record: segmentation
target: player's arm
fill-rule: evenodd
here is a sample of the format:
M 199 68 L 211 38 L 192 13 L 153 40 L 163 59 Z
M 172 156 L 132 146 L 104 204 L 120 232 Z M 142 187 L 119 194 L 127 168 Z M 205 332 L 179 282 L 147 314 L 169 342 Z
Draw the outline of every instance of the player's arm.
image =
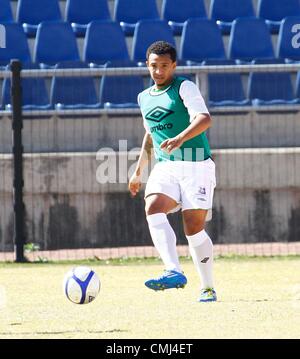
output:
M 132 196 L 134 196 L 138 193 L 141 186 L 141 178 L 143 171 L 143 170 L 150 160 L 151 158 L 153 145 L 151 135 L 147 132 L 146 132 L 143 139 L 142 146 L 136 168 L 134 172 L 129 181 L 129 183 L 128 187 L 130 192 Z
M 190 117 L 190 122 L 189 126 L 180 133 L 176 137 L 165 140 L 160 146 L 164 149 L 169 153 L 175 149 L 180 147 L 183 143 L 199 135 L 207 130 L 211 125 L 212 121 L 208 110 L 206 106 L 203 98 L 198 87 L 193 82 L 189 81 L 184 81 L 181 86 L 179 93 L 183 102 L 189 113 Z
M 178 148 L 185 142 L 201 134 L 201 133 L 206 131 L 211 125 L 212 120 L 209 114 L 197 114 L 194 119 L 187 128 L 175 137 L 173 138 L 168 139 L 161 143 L 160 147 L 170 153 L 172 151 L 177 148 Z

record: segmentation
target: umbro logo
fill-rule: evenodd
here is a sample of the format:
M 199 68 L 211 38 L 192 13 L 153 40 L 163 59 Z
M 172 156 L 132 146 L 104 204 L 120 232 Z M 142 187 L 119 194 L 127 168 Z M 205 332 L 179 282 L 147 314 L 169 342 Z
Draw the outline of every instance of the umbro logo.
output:
M 201 263 L 206 263 L 209 259 L 209 257 L 205 257 L 202 261 L 201 259 Z
M 206 195 L 206 191 L 205 187 L 199 187 L 198 193 L 204 195 Z
M 160 122 L 168 116 L 175 112 L 174 111 L 167 109 L 164 108 L 160 106 L 157 106 L 146 114 L 145 118 L 148 120 L 156 122 Z

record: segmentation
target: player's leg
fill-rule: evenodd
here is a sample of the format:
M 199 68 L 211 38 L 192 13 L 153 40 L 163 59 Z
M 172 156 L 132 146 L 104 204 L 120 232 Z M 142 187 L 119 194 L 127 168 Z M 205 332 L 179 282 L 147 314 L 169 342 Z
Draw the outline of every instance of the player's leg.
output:
M 214 189 L 215 185 L 215 166 L 213 161 L 209 159 L 205 161 L 192 163 L 182 165 L 188 167 L 186 172 L 190 175 L 185 175 L 180 182 L 182 203 L 182 211 L 184 227 L 185 232 L 189 245 L 190 252 L 201 281 L 201 288 L 200 301 L 215 301 L 216 297 L 213 280 L 213 244 L 209 236 L 205 230 L 205 222 L 212 207 Z
M 167 213 L 177 206 L 177 202 L 166 195 L 159 193 L 161 194 L 151 194 L 145 198 L 145 206 L 146 216 L 152 240 L 164 264 L 166 270 L 173 270 L 181 272 L 176 247 L 176 235 L 167 218 Z
M 195 266 L 200 277 L 201 283 L 201 291 L 199 301 L 216 301 L 216 294 L 214 290 L 213 275 L 213 244 L 209 236 L 205 230 L 205 222 L 208 210 L 199 209 L 193 209 L 191 210 L 184 210 L 182 213 L 183 217 L 184 229 L 189 245 L 190 252 Z
M 167 213 L 173 210 L 178 204 L 175 200 L 162 193 L 153 193 L 145 198 L 146 205 L 145 208 L 150 233 L 154 244 L 165 266 L 165 273 L 160 277 L 151 279 L 145 282 L 145 285 L 151 289 L 159 290 L 184 287 L 187 281 L 185 276 L 182 273 L 179 262 L 176 246 L 176 235 L 167 218 Z
M 175 208 L 180 200 L 180 189 L 177 182 L 170 173 L 169 163 L 159 163 L 155 165 L 148 179 L 145 191 L 145 207 L 148 225 L 153 242 L 165 266 L 165 273 L 159 278 L 150 280 L 145 283 L 147 287 L 156 290 L 172 288 L 179 286 L 184 286 L 186 282 L 186 277 L 182 274 L 176 248 L 176 236 L 167 218 L 167 214 Z

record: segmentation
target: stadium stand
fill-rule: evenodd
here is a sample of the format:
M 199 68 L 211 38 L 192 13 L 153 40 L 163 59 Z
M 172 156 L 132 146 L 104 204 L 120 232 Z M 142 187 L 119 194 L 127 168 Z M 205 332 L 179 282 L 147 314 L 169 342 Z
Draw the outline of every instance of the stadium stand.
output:
M 182 34 L 179 57 L 182 60 L 186 61 L 186 63 L 190 65 L 194 63 L 199 63 L 207 59 L 224 59 L 226 58 L 221 32 L 217 25 L 215 21 L 206 19 L 190 19 L 185 22 Z M 195 42 L 197 42 L 197 46 L 195 46 Z
M 49 21 L 47 22 L 43 22 L 39 24 L 36 37 L 34 51 L 34 62 L 40 63 L 42 67 L 45 66 L 52 66 L 60 62 L 65 61 L 76 61 L 80 60 L 75 35 L 70 24 L 66 22 L 53 22 Z
M 114 19 L 119 22 L 126 36 L 133 36 L 135 28 L 138 21 L 146 19 L 159 19 L 159 15 L 156 3 L 156 0 L 145 0 L 141 1 L 129 0 L 115 0 Z
M 300 16 L 300 5 L 299 0 L 259 0 L 258 5 L 258 17 L 264 19 L 269 28 L 272 33 L 278 33 L 280 26 L 281 20 L 289 16 Z
M 162 18 L 167 21 L 171 27 L 173 31 L 174 36 L 182 34 L 183 26 L 185 21 L 190 18 L 207 18 L 206 10 L 204 4 L 203 0 L 163 0 L 162 7 Z
M 285 72 L 267 72 L 265 73 L 257 72 L 255 73 L 250 73 L 248 87 L 249 85 L 248 93 L 253 105 L 253 106 L 272 105 L 280 105 L 284 104 L 289 105 L 297 104 L 299 102 L 295 97 L 291 80 L 290 74 Z M 269 60 L 259 59 L 252 62 L 252 63 L 257 65 L 262 64 L 277 64 L 284 63 L 279 59 Z
M 86 32 L 87 27 L 90 22 L 94 20 L 111 20 L 108 4 L 107 0 L 85 0 L 83 7 L 82 4 L 82 0 L 67 0 L 66 5 L 66 16 L 65 14 L 66 21 L 70 22 L 75 33 L 77 37 L 78 36 L 84 37 Z
M 22 83 L 23 93 L 22 91 L 23 110 L 47 110 L 51 109 L 48 93 L 47 92 L 45 80 L 42 78 L 26 78 L 22 79 Z M 11 83 L 10 79 L 4 79 L 2 87 L 2 109 L 8 110 L 12 110 L 11 101 L 11 93 L 10 95 L 11 87 Z M 23 67 L 25 69 L 37 69 L 40 67 L 36 64 L 24 64 Z
M 283 20 L 280 27 L 278 39 L 277 53 L 277 57 L 284 58 L 287 62 L 300 61 L 300 45 L 299 40 L 300 20 L 300 16 L 295 16 L 291 17 L 288 17 Z
M 133 76 L 103 76 L 101 80 L 100 87 L 100 101 L 104 108 L 138 108 L 137 100 L 137 96 L 140 92 L 144 90 L 144 86 L 143 77 L 135 75 Z M 118 62 L 109 62 L 106 67 L 118 67 Z M 127 67 L 131 67 L 135 65 L 132 61 L 128 61 L 127 63 L 122 63 Z
M 251 104 L 249 100 L 246 98 L 245 93 L 243 87 L 241 75 L 238 73 L 212 73 L 208 75 L 208 101 L 209 106 L 217 107 L 224 106 L 246 106 Z M 235 60 L 207 60 L 203 62 L 203 65 L 235 65 Z
M 254 17 L 255 15 L 252 0 L 242 0 L 244 1 L 236 0 L 211 0 L 210 7 L 210 18 L 215 20 L 220 28 L 223 34 L 230 34 L 232 23 L 236 18 L 243 17 Z
M 44 21 L 57 21 L 62 20 L 59 4 L 58 0 L 18 0 L 17 13 L 16 17 L 18 22 L 23 25 L 24 30 L 27 36 L 32 37 L 36 36 L 37 29 L 39 24 Z
M 9 0 L 0 0 L 0 10 L 1 8 L 0 15 L 0 23 L 9 23 L 14 21 L 12 12 L 11 5 Z
M 50 99 L 52 106 L 57 109 L 62 110 L 71 109 L 75 110 L 82 109 L 93 109 L 100 108 L 101 106 L 97 98 L 97 96 L 93 77 L 55 77 L 52 79 Z M 78 61 L 74 62 L 71 61 L 69 62 L 58 63 L 55 67 L 57 69 L 80 68 L 89 68 L 87 64 Z
M 115 22 L 109 21 L 92 21 L 88 26 L 86 34 L 84 43 L 83 56 L 84 61 L 98 64 L 102 65 L 111 60 L 118 61 L 122 60 L 127 61 L 129 60 L 129 56 L 126 43 L 125 37 L 119 24 Z M 96 43 L 99 46 L 95 46 Z
M 134 34 L 133 38 L 132 51 L 132 59 L 137 62 L 141 61 L 145 61 L 146 51 L 150 44 L 156 41 L 161 40 L 167 41 L 175 46 L 175 42 L 171 28 L 166 21 L 160 20 L 142 20 L 137 23 Z
M 271 40 L 271 37 L 267 26 L 264 20 L 251 17 L 253 18 L 239 18 L 233 21 L 232 29 L 230 34 L 229 45 L 229 58 L 232 59 L 239 60 L 236 62 L 250 62 L 257 58 L 273 58 L 275 57 Z
M 31 62 L 31 57 L 29 48 L 26 36 L 21 25 L 16 23 L 5 23 L 6 37 L 6 47 L 0 49 L 0 66 L 5 66 L 9 63 L 11 59 L 19 59 L 24 64 Z

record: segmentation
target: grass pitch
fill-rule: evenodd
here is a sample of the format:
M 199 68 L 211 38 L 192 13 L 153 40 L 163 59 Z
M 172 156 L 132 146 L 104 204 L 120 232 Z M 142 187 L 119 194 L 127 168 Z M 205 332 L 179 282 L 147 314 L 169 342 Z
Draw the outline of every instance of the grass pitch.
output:
M 87 264 L 96 271 L 100 278 L 102 286 L 99 296 L 92 303 L 85 305 L 77 305 L 68 301 L 62 290 L 62 281 L 64 275 L 75 263 L 51 264 L 0 264 L 0 338 L 100 338 L 105 339 L 140 338 L 158 339 L 191 338 L 300 338 L 300 257 L 288 257 L 286 258 L 224 258 L 215 260 L 215 281 L 219 301 L 214 303 L 197 303 L 199 280 L 192 262 L 187 259 L 182 259 L 182 267 L 189 281 L 185 289 L 174 289 L 155 293 L 144 286 L 144 280 L 162 273 L 162 265 L 154 260 L 138 260 L 119 263 L 100 264 L 95 261 L 79 264 Z

